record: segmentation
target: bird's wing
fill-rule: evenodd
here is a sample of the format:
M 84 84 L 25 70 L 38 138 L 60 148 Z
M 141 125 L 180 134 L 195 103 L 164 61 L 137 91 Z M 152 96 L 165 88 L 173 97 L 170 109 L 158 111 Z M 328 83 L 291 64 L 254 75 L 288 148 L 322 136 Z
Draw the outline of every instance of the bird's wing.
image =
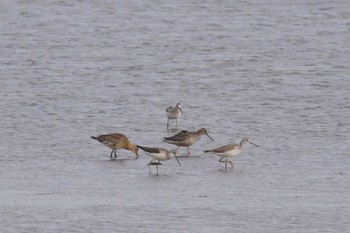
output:
M 140 146 L 138 145 L 137 147 L 145 151 L 145 152 L 152 153 L 156 153 L 156 154 L 160 153 L 162 149 L 161 148 L 153 147 L 148 147 Z
M 174 107 L 170 106 L 166 108 L 166 112 L 170 112 L 173 108 Z
M 114 139 L 115 140 L 122 140 L 122 138 L 127 137 L 122 134 L 117 133 L 113 133 L 111 134 L 105 135 L 107 136 Z
M 175 135 L 170 137 L 164 137 L 164 140 L 169 141 L 181 141 L 185 140 L 189 138 L 191 132 L 184 130 Z
M 219 147 L 214 149 L 207 150 L 204 152 L 208 153 L 206 152 L 217 153 L 222 153 L 226 151 L 235 149 L 235 147 L 239 146 L 235 144 L 229 144 L 231 145 L 227 145 Z
M 113 134 L 108 134 L 99 136 L 99 141 L 106 145 L 116 145 L 123 142 L 128 140 L 126 136 L 122 134 L 116 133 L 111 133 Z

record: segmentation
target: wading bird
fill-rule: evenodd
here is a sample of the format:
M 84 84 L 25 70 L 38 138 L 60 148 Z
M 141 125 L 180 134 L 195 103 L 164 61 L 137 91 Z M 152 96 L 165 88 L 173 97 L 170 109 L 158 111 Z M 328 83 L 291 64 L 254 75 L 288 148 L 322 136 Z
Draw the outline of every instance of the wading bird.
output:
M 176 153 L 180 146 L 181 147 L 187 147 L 187 151 L 189 156 L 191 153 L 189 149 L 189 145 L 190 146 L 200 139 L 201 136 L 204 135 L 208 136 L 212 141 L 214 141 L 209 135 L 206 129 L 204 128 L 202 128 L 195 132 L 193 132 L 184 130 L 173 136 L 169 137 L 164 137 L 164 142 L 176 145 L 177 146 L 179 146 L 175 149 Z
M 166 110 L 166 114 L 168 119 L 167 122 L 167 128 L 169 128 L 169 120 L 172 119 L 172 120 L 175 119 L 176 121 L 176 128 L 178 124 L 178 120 L 177 120 L 183 113 L 181 107 L 181 103 L 177 103 L 174 107 L 172 106 L 167 107 Z
M 248 138 L 244 138 L 240 143 L 241 144 L 231 144 L 223 146 L 218 148 L 207 150 L 203 151 L 206 153 L 212 153 L 221 157 L 219 160 L 219 162 L 224 162 L 225 164 L 225 169 L 227 169 L 227 163 L 230 163 L 233 169 L 233 165 L 232 161 L 227 160 L 239 154 L 242 150 L 245 144 L 249 143 L 255 146 L 259 147 L 259 146 L 250 141 Z M 226 158 L 225 162 L 221 159 Z
M 147 164 L 149 167 L 149 171 L 151 174 L 151 170 L 150 166 L 152 165 L 156 165 L 157 169 L 157 175 L 159 174 L 158 171 L 158 166 L 160 165 L 160 161 L 170 160 L 172 157 L 176 157 L 175 158 L 180 166 L 182 166 L 181 165 L 176 156 L 176 154 L 175 150 L 167 150 L 163 148 L 153 147 L 149 147 L 139 146 L 138 144 L 138 148 L 142 149 L 144 151 L 151 157 L 152 157 L 151 161 Z
M 124 149 L 129 150 L 135 153 L 136 155 L 136 160 L 138 157 L 138 147 L 134 144 L 132 144 L 124 134 L 117 133 L 113 133 L 111 134 L 107 134 L 98 136 L 96 137 L 92 136 L 90 137 L 96 140 L 97 140 L 102 143 L 106 146 L 113 150 L 112 151 L 110 155 L 111 160 L 114 152 L 114 159 L 118 158 L 117 157 L 116 150 L 120 149 Z

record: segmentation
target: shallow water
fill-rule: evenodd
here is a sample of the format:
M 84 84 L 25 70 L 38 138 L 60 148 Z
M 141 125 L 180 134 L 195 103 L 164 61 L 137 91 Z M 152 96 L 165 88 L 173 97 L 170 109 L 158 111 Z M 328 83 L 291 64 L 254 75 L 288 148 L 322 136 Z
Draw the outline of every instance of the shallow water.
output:
M 0 113 L 1 137 L 0 178 L 0 227 L 3 232 L 286 232 L 346 232 L 350 227 L 348 219 L 350 215 L 350 159 L 349 152 L 350 112 L 349 57 L 350 6 L 347 1 L 295 1 L 291 2 L 246 0 L 242 1 L 150 1 L 146 2 L 100 1 L 14 1 L 5 0 L 0 3 L 1 104 Z M 163 137 L 172 135 L 181 129 L 195 130 L 206 127 L 215 142 L 204 136 L 191 147 L 192 157 L 180 157 L 181 168 L 175 160 L 163 162 L 158 176 L 148 174 L 149 157 L 141 151 L 138 161 L 131 152 L 122 150 L 117 161 L 110 161 L 108 148 L 91 139 L 91 135 L 115 132 L 125 133 L 135 143 L 147 146 L 176 147 L 162 142 Z M 234 161 L 235 168 L 225 171 L 217 156 L 204 154 L 203 150 L 238 142 L 244 137 L 248 137 L 261 147 L 248 146 Z M 182 102 L 184 114 L 179 120 L 178 129 L 166 130 L 165 107 Z

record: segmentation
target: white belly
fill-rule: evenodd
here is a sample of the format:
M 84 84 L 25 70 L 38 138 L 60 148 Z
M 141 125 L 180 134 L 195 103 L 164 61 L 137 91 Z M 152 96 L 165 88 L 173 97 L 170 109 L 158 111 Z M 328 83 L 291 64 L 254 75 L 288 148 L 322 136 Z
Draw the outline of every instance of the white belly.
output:
M 170 119 L 176 119 L 180 117 L 181 115 L 181 111 L 177 110 L 179 111 L 171 112 L 167 112 L 166 115 L 167 113 L 167 118 Z
M 228 157 L 233 157 L 237 155 L 242 151 L 238 149 L 232 149 L 234 150 L 229 150 L 222 153 L 218 154 L 219 156 Z

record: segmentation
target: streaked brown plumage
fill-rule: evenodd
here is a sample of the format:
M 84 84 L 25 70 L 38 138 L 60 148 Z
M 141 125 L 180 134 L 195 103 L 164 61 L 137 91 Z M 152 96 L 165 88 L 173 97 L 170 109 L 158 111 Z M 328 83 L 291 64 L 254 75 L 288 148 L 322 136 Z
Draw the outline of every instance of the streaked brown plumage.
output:
M 200 138 L 202 135 L 206 135 L 213 141 L 214 141 L 209 135 L 206 129 L 204 128 L 202 128 L 195 132 L 193 132 L 184 130 L 173 136 L 163 138 L 164 140 L 164 142 L 176 145 L 177 146 L 176 151 L 177 151 L 179 147 L 187 147 L 188 155 L 191 154 L 189 149 L 189 145 L 190 146 L 200 139 Z
M 120 149 L 124 149 L 129 150 L 135 153 L 136 155 L 136 160 L 138 157 L 138 148 L 135 144 L 131 143 L 128 139 L 124 134 L 117 133 L 113 133 L 111 134 L 100 135 L 96 137 L 92 136 L 90 137 L 96 140 L 97 140 L 108 147 L 112 149 L 110 156 L 112 158 L 114 151 L 114 159 L 118 158 L 117 157 L 116 150 Z

